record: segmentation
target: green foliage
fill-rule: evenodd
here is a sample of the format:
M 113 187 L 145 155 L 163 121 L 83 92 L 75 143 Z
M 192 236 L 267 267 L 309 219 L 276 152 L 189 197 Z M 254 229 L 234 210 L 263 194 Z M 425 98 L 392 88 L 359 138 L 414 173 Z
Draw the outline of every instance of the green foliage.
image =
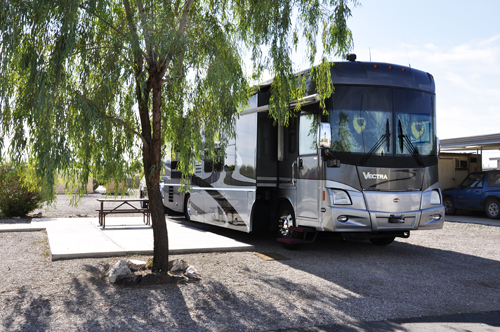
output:
M 185 176 L 193 172 L 193 161 L 199 159 L 204 148 L 212 153 L 216 145 L 223 145 L 234 135 L 233 128 L 236 111 L 245 105 L 249 90 L 241 55 L 244 50 L 251 51 L 253 66 L 252 79 L 258 79 L 265 70 L 274 76 L 271 92 L 271 115 L 280 123 L 286 125 L 301 105 L 292 110 L 288 108 L 289 101 L 302 98 L 306 92 L 305 78 L 313 79 L 322 103 L 334 91 L 329 80 L 330 64 L 326 57 L 344 55 L 352 46 L 352 35 L 346 23 L 351 13 L 349 5 L 358 5 L 356 0 L 289 0 L 261 1 L 257 0 L 155 1 L 145 4 L 141 1 L 13 0 L 0 0 L 0 137 L 11 137 L 10 158 L 32 157 L 38 174 L 48 188 L 53 188 L 56 173 L 68 180 L 69 190 L 80 188 L 82 194 L 89 177 L 94 173 L 100 182 L 108 182 L 112 179 L 121 182 L 140 171 L 136 161 L 145 157 L 144 149 L 159 143 L 164 155 L 169 144 L 179 146 L 181 154 L 180 168 Z M 317 58 L 317 40 L 322 41 L 323 51 L 319 65 L 296 79 L 291 58 L 292 50 L 302 46 L 312 66 Z M 162 159 L 155 155 L 155 161 L 142 166 L 145 173 Z M 160 87 L 158 103 L 153 102 L 155 82 Z
M 172 146 L 179 147 L 179 169 L 183 175 L 182 183 L 186 184 L 204 150 L 214 157 L 216 147 L 224 147 L 234 135 L 234 124 L 239 110 L 246 106 L 250 90 L 249 79 L 258 80 L 265 71 L 275 77 L 271 86 L 270 113 L 278 123 L 286 125 L 300 107 L 300 102 L 294 110 L 289 108 L 290 101 L 299 100 L 306 94 L 307 78 L 312 79 L 321 107 L 334 90 L 329 80 L 330 66 L 327 57 L 343 55 L 352 47 L 352 35 L 346 23 L 351 13 L 349 5 L 357 5 L 357 0 L 170 0 L 150 1 L 144 4 L 142 0 L 0 0 L 0 136 L 0 148 L 7 142 L 10 160 L 31 160 L 43 187 L 53 194 L 56 174 L 65 179 L 68 190 L 83 195 L 90 176 L 99 182 L 108 183 L 112 180 L 121 183 L 141 172 L 145 177 L 153 212 L 153 225 L 163 222 L 156 189 L 161 169 L 160 164 Z M 323 47 L 319 65 L 297 78 L 291 61 L 292 49 L 302 47 L 301 38 L 306 41 L 301 53 L 306 54 L 312 67 L 316 62 L 316 41 L 320 39 Z M 246 74 L 242 54 L 249 51 L 254 71 Z M 166 241 L 166 231 L 162 241 L 155 242 L 155 263 L 158 245 Z
M 28 168 L 25 164 L 13 165 L 15 164 L 2 164 L 0 167 L 0 210 L 3 215 L 7 217 L 20 216 L 24 216 L 42 205 L 46 199 L 42 190 L 40 183 L 32 179 L 32 170 Z

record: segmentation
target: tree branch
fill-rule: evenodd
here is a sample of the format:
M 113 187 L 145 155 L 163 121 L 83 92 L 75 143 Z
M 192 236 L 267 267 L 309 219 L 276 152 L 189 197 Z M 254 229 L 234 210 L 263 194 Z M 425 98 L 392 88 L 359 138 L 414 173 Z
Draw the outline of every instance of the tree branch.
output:
M 189 13 L 190 10 L 194 2 L 194 0 L 188 0 L 185 5 L 184 8 L 184 12 L 183 10 L 182 16 L 179 22 L 179 27 L 177 33 L 178 37 L 181 37 L 184 33 L 186 28 L 186 24 Z M 160 78 L 164 76 L 169 66 L 169 64 L 171 60 L 171 56 L 169 53 L 163 60 L 161 66 L 162 70 Z
M 141 25 L 144 31 L 144 36 L 147 53 L 147 55 L 149 59 L 150 65 L 154 60 L 154 56 L 153 47 L 151 43 L 150 42 L 150 35 L 149 30 L 147 25 L 147 21 L 142 1 L 141 0 L 137 0 L 137 3 L 139 11 L 141 18 Z
M 97 47 L 99 46 L 91 47 L 86 47 L 91 45 L 82 45 L 80 46 L 76 46 L 75 49 L 79 49 L 78 51 L 74 52 L 71 54 L 72 56 L 88 51 L 94 50 L 109 49 L 113 48 L 113 46 L 103 46 Z
M 139 38 L 137 33 L 137 29 L 133 21 L 133 17 L 129 1 L 125 0 L 123 1 L 125 8 L 126 16 L 131 36 L 130 42 L 132 43 L 133 47 L 134 61 L 137 67 L 135 68 L 137 77 L 141 73 L 143 68 L 142 65 L 142 59 L 141 55 L 145 56 L 144 52 L 140 49 Z
M 180 79 L 184 77 L 184 75 L 182 74 L 177 76 L 166 78 L 161 80 L 161 83 L 164 83 L 173 81 L 175 79 Z
M 88 13 L 97 17 L 98 18 L 107 25 L 120 35 L 125 38 L 127 38 L 127 36 L 122 32 L 115 27 L 110 23 L 103 19 L 101 16 L 94 12 L 90 12 L 87 8 L 80 4 L 79 7 L 80 8 L 84 10 Z
M 129 126 L 124 120 L 104 114 L 104 115 L 107 119 L 115 122 L 116 123 L 120 124 L 125 128 L 131 132 L 135 134 L 140 137 L 143 142 L 143 143 L 147 145 L 147 142 L 143 135 L 138 132 Z
M 185 30 L 186 23 L 189 12 L 193 4 L 194 0 L 188 0 L 184 8 L 184 10 L 180 21 L 179 24 L 178 34 L 179 36 L 183 34 Z

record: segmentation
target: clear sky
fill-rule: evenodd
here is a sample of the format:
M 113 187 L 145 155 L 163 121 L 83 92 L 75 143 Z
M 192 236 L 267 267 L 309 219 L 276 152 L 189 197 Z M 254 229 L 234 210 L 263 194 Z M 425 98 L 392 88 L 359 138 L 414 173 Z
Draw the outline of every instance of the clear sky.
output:
M 406 65 L 431 73 L 435 79 L 436 84 L 437 134 L 442 139 L 500 133 L 500 0 L 432 0 L 360 0 L 361 5 L 353 9 L 348 24 L 353 33 L 355 52 L 359 61 L 369 61 L 371 52 L 371 60 Z M 497 165 L 487 159 L 492 156 L 500 157 L 500 151 L 486 153 L 483 159 L 483 164 Z

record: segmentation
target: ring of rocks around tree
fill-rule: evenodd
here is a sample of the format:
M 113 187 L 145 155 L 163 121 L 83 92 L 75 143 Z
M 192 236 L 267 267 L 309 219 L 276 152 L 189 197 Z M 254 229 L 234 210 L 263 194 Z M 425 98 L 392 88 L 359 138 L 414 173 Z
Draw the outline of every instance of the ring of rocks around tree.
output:
M 139 272 L 144 271 L 151 270 L 152 264 L 152 257 L 147 262 L 136 260 L 120 260 L 109 270 L 108 275 L 110 283 L 126 286 L 131 286 L 135 285 L 146 286 L 183 282 L 194 282 L 202 280 L 201 276 L 197 271 L 195 267 L 180 259 L 173 260 L 168 262 L 168 272 L 165 274 L 156 273 L 142 274 Z

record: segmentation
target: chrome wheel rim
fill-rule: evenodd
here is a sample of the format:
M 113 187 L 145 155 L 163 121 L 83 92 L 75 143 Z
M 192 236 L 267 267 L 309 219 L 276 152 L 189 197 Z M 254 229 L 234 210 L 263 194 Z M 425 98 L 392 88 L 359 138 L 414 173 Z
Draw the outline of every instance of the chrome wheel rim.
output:
M 290 235 L 290 230 L 289 228 L 293 226 L 293 217 L 291 213 L 287 210 L 284 210 L 280 218 L 279 225 L 279 231 L 281 236 L 284 237 L 289 237 Z

